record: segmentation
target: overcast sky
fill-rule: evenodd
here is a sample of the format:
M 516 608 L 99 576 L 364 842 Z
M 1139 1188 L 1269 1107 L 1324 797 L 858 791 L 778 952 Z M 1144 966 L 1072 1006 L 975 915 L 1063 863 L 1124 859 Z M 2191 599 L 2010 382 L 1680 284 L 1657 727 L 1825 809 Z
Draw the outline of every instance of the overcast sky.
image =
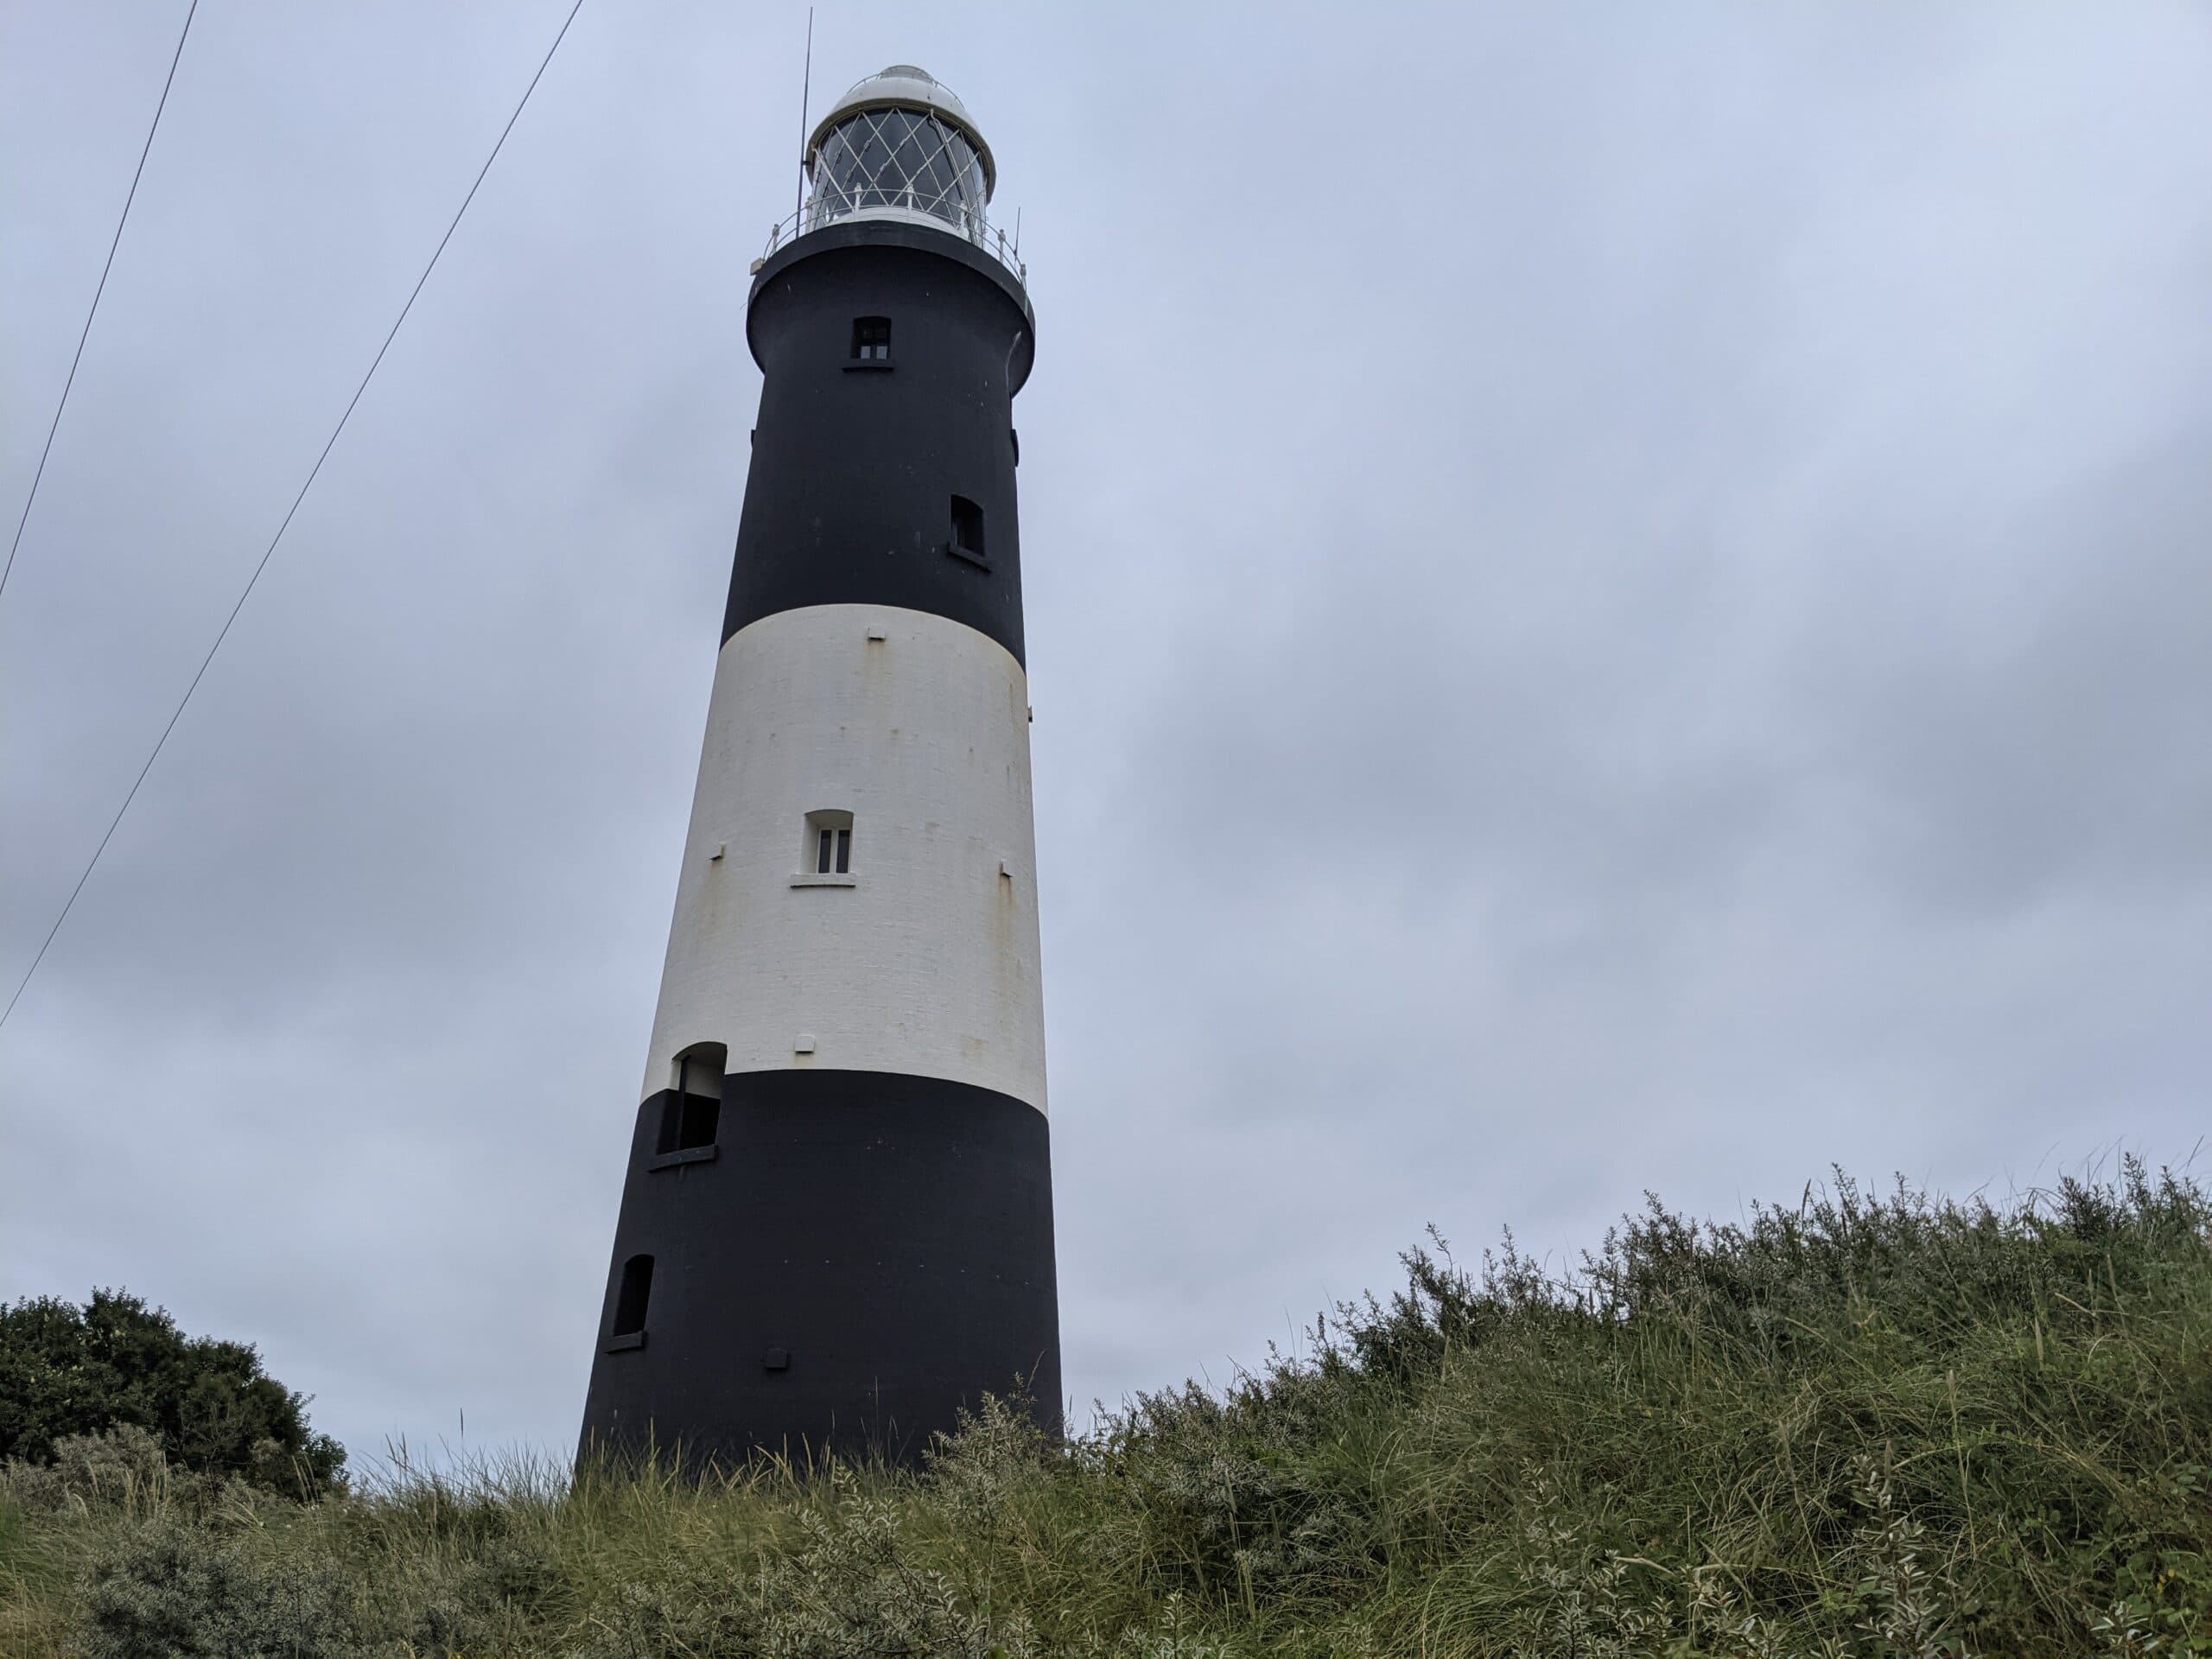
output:
M 927 7 L 830 1 L 816 16 L 814 106 L 891 60 L 922 63 L 967 101 L 1000 158 L 999 215 L 1020 213 L 1040 345 L 1019 419 L 1064 1346 L 1076 1406 L 1257 1359 L 1331 1299 L 1383 1287 L 1430 1222 L 1472 1256 L 1503 1228 L 1565 1261 L 1644 1192 L 1725 1218 L 1828 1169 L 2007 1193 L 2127 1149 L 2185 1160 L 2212 1114 L 2212 15 L 2200 6 Z M 574 1444 L 708 699 L 760 378 L 742 343 L 747 265 L 793 198 L 804 8 L 589 0 L 0 1046 L 0 1298 L 127 1285 L 201 1331 L 250 1339 L 349 1446 Z M 20 976 L 562 20 L 567 1 L 299 6 L 203 0 L 0 613 L 0 970 Z M 10 3 L 0 32 L 0 528 L 13 530 L 183 17 L 182 3 Z

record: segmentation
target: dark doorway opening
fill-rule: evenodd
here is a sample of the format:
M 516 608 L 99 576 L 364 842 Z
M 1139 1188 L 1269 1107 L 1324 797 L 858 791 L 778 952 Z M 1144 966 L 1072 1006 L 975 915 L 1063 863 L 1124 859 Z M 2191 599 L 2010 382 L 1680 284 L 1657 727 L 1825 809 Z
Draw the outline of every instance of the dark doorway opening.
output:
M 727 1048 L 720 1044 L 701 1044 L 683 1052 L 675 1061 L 671 1090 L 664 1107 L 656 1149 L 658 1154 L 710 1147 L 716 1143 Z

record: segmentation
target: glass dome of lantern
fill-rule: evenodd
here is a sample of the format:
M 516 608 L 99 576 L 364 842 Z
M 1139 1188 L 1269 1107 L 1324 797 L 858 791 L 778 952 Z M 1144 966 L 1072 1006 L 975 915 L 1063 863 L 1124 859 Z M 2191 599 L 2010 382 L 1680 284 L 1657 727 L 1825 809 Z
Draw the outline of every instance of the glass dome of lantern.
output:
M 937 221 L 977 242 L 985 237 L 984 209 L 996 182 L 994 159 L 972 118 L 955 95 L 918 67 L 896 64 L 855 84 L 816 124 L 807 141 L 804 161 L 812 191 L 804 215 L 806 231 L 858 216 L 917 217 Z
M 850 220 L 901 219 L 957 234 L 991 256 L 1026 289 L 1026 267 L 1012 238 L 987 221 L 985 209 L 997 184 L 995 160 L 977 126 L 957 96 L 918 67 L 897 63 L 853 85 L 810 129 L 803 154 L 804 173 L 810 191 L 803 207 L 772 227 L 766 251 L 753 265 L 756 274 L 779 249 L 798 237 Z

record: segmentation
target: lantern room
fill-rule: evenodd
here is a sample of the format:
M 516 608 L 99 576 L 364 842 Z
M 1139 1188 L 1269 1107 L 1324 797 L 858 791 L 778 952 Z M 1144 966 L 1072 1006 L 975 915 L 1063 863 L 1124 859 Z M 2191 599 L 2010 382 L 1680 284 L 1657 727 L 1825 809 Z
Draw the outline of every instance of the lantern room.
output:
M 804 220 L 808 231 L 856 216 L 918 217 L 938 221 L 979 242 L 985 235 L 984 210 L 997 181 L 989 149 L 958 99 L 917 66 L 894 65 L 855 84 L 812 129 L 804 160 L 811 190 Z

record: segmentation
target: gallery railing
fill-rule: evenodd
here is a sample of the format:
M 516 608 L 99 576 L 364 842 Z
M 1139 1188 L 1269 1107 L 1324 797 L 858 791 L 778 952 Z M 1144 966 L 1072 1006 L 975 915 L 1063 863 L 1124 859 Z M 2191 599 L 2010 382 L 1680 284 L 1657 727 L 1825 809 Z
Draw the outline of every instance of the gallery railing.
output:
M 775 223 L 756 270 L 781 248 L 812 231 L 850 220 L 893 220 L 913 223 L 962 238 L 993 257 L 1027 291 L 1027 266 L 1020 259 L 1018 243 L 1000 227 L 988 224 L 981 213 L 969 207 L 891 200 L 849 207 L 817 197 L 803 208 Z

